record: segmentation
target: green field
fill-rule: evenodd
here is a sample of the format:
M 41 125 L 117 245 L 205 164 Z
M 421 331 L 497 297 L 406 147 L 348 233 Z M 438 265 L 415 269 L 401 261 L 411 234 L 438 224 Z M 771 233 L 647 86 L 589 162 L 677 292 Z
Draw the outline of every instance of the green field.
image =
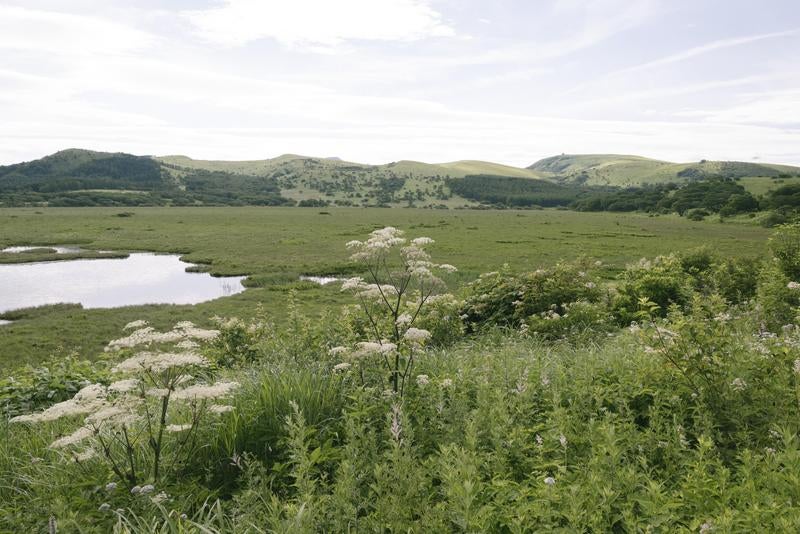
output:
M 517 270 L 531 269 L 584 255 L 602 259 L 613 271 L 636 259 L 708 245 L 725 255 L 761 255 L 769 231 L 745 224 L 689 221 L 675 216 L 650 217 L 636 214 L 578 213 L 565 210 L 505 211 L 331 208 L 326 210 L 293 208 L 139 208 L 133 209 L 78 208 L 72 209 L 0 209 L 0 248 L 11 245 L 81 244 L 86 249 L 181 253 L 186 260 L 205 264 L 213 275 L 248 275 L 249 289 L 241 294 L 194 306 L 151 306 L 89 311 L 76 307 L 49 307 L 5 314 L 16 323 L 0 328 L 0 367 L 40 361 L 51 355 L 75 352 L 88 359 L 96 356 L 108 340 L 116 337 L 124 323 L 144 317 L 160 328 L 173 324 L 175 316 L 207 325 L 212 315 L 251 317 L 261 305 L 276 323 L 282 321 L 289 289 L 296 289 L 300 307 L 310 312 L 333 311 L 348 299 L 340 294 L 336 285 L 324 287 L 297 281 L 298 275 L 340 273 L 351 269 L 343 243 L 362 237 L 375 228 L 393 225 L 413 235 L 426 235 L 438 241 L 432 249 L 439 260 L 459 266 L 460 272 L 448 281 L 453 287 L 506 264 Z M 7 255 L 6 262 L 19 258 Z

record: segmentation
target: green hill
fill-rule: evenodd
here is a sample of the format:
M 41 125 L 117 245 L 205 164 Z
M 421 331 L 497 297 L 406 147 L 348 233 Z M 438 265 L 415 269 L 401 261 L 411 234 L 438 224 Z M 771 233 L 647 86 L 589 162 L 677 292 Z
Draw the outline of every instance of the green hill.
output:
M 572 155 L 563 154 L 539 160 L 527 168 L 559 182 L 598 186 L 626 187 L 653 184 L 676 183 L 713 178 L 776 178 L 800 175 L 800 167 L 762 163 L 755 163 L 731 161 L 709 161 L 705 160 L 695 163 L 675 163 L 629 155 L 600 154 Z M 757 189 L 765 189 L 758 181 L 748 180 L 748 184 Z
M 471 207 L 487 204 L 496 205 L 501 198 L 522 202 L 520 194 L 532 205 L 540 205 L 539 200 L 566 199 L 585 192 L 586 187 L 621 187 L 688 182 L 717 178 L 735 178 L 749 191 L 758 196 L 800 176 L 800 167 L 759 163 L 704 161 L 696 163 L 674 163 L 629 155 L 596 154 L 555 156 L 543 159 L 524 169 L 486 161 L 466 160 L 435 164 L 409 160 L 402 160 L 381 165 L 371 165 L 340 160 L 288 154 L 269 159 L 240 161 L 198 160 L 180 155 L 153 157 L 69 149 L 33 161 L 0 167 L 0 206 L 39 205 L 63 206 L 216 205 L 385 206 L 408 206 L 438 208 Z M 548 182 L 576 190 L 571 192 L 547 189 Z

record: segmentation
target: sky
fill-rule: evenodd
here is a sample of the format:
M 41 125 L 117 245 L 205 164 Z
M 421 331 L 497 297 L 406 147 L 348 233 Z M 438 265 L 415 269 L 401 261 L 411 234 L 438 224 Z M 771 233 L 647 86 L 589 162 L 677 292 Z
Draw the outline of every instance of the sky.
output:
M 433 162 L 479 159 L 526 167 L 541 158 L 562 153 L 623 153 L 681 162 L 712 159 L 800 164 L 800 2 L 794 0 L 205 0 L 0 0 L 0 164 L 32 160 L 68 147 L 151 155 L 183 154 L 198 159 L 263 159 L 291 153 L 377 164 L 406 159 Z

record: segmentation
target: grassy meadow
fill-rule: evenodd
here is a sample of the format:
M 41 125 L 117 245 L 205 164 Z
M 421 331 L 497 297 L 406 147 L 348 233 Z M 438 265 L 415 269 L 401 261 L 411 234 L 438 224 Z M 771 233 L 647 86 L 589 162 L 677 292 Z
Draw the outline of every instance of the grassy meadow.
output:
M 6 377 L 0 380 L 0 532 L 172 533 L 441 532 L 796 532 L 800 527 L 800 326 L 800 225 L 767 230 L 746 222 L 692 222 L 682 218 L 550 211 L 434 211 L 391 209 L 146 209 L 2 210 L 3 244 L 80 244 L 89 250 L 178 252 L 216 274 L 247 274 L 249 289 L 242 294 L 194 306 L 146 306 L 97 311 L 62 305 L 8 313 L 14 324 L 0 327 Z M 339 287 L 319 287 L 296 279 L 301 274 L 362 274 Z M 47 250 L 38 250 L 36 259 L 55 260 Z
M 41 361 L 52 355 L 76 353 L 85 358 L 94 358 L 126 323 L 143 317 L 160 327 L 168 327 L 176 315 L 205 325 L 213 315 L 250 317 L 261 307 L 276 323 L 284 320 L 288 290 L 297 290 L 297 304 L 303 310 L 317 315 L 346 301 L 336 284 L 325 287 L 297 280 L 301 274 L 333 274 L 353 272 L 343 244 L 387 224 L 435 239 L 434 251 L 441 260 L 459 266 L 459 272 L 447 279 L 453 287 L 507 264 L 515 270 L 529 270 L 585 255 L 605 261 L 607 277 L 634 260 L 707 245 L 727 256 L 756 256 L 762 253 L 768 231 L 751 225 L 733 223 L 693 222 L 674 216 L 651 217 L 638 214 L 581 213 L 554 210 L 510 211 L 326 208 L 138 208 L 0 209 L 0 246 L 78 244 L 89 250 L 180 252 L 186 261 L 199 263 L 215 275 L 248 275 L 248 290 L 241 294 L 194 306 L 153 306 L 86 310 L 76 306 L 54 306 L 8 313 L 2 317 L 16 321 L 0 329 L 0 368 Z M 20 254 L 8 254 L 1 262 L 19 261 Z

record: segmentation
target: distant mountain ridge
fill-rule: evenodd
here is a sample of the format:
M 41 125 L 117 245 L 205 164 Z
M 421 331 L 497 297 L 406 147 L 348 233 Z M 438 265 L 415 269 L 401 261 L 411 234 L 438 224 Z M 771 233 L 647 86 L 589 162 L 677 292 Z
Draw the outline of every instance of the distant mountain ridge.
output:
M 567 198 L 571 195 L 558 188 L 579 186 L 626 187 L 653 184 L 689 182 L 711 178 L 740 178 L 800 176 L 800 167 L 762 163 L 703 161 L 695 163 L 674 163 L 630 155 L 599 154 L 561 155 L 541 159 L 525 169 L 486 161 L 468 160 L 434 164 L 407 160 L 375 165 L 344 161 L 335 157 L 320 158 L 289 154 L 267 159 L 242 161 L 198 160 L 180 155 L 154 157 L 76 149 L 68 149 L 33 161 L 0 167 L 0 205 L 272 205 L 411 206 L 444 208 L 477 206 L 483 201 L 475 193 L 482 183 L 490 184 L 494 178 L 504 177 L 504 190 L 524 189 L 547 192 L 548 198 Z M 470 176 L 469 185 L 461 181 Z M 522 180 L 519 185 L 510 180 Z
M 679 183 L 693 180 L 713 178 L 778 177 L 782 175 L 794 176 L 800 174 L 800 167 L 774 164 L 731 161 L 710 161 L 704 160 L 694 163 L 676 163 L 630 155 L 598 154 L 587 154 L 571 155 L 564 154 L 541 159 L 527 168 L 546 175 L 563 183 L 572 183 L 597 186 L 608 186 L 625 187 L 664 183 Z

